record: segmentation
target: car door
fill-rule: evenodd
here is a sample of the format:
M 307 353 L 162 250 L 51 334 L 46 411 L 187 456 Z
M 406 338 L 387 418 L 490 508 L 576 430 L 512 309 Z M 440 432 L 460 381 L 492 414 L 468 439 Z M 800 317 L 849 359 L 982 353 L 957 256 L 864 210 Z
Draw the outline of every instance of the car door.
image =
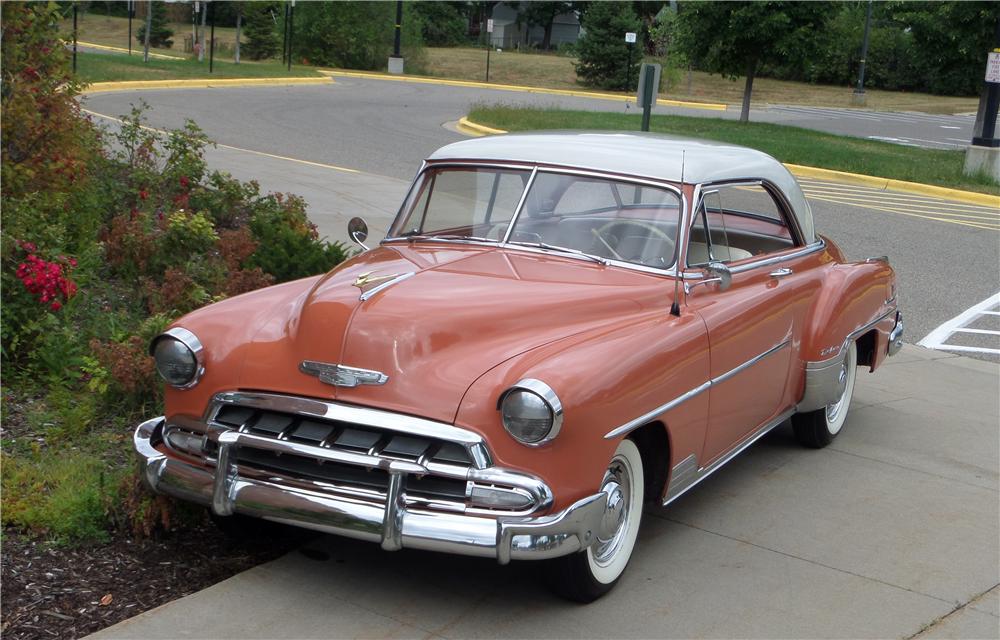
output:
M 692 279 L 688 279 L 687 305 L 700 314 L 706 325 L 710 341 L 711 374 L 709 422 L 700 466 L 705 466 L 745 440 L 786 408 L 789 374 L 815 283 L 805 275 L 801 258 L 794 257 L 801 245 L 796 239 L 788 213 L 760 182 L 716 185 L 703 190 L 689 234 L 685 259 Z M 710 263 L 721 263 L 732 279 L 727 287 L 713 281 Z

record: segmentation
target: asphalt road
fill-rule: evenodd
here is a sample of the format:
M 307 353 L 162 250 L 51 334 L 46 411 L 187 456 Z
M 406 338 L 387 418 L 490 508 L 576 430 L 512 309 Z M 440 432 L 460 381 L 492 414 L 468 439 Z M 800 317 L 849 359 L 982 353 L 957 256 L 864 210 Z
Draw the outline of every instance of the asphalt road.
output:
M 474 101 L 500 101 L 623 110 L 621 103 L 572 97 L 526 94 L 401 82 L 339 78 L 330 86 L 268 87 L 103 93 L 87 97 L 86 107 L 107 116 L 127 113 L 131 104 L 143 100 L 150 104 L 149 124 L 162 128 L 180 127 L 186 117 L 195 120 L 215 141 L 238 149 L 220 149 L 213 164 L 245 179 L 260 179 L 266 188 L 303 194 L 311 206 L 311 215 L 332 238 L 344 238 L 339 225 L 353 214 L 392 216 L 405 186 L 423 159 L 438 147 L 465 137 L 444 125 L 462 117 Z M 937 327 L 1000 290 L 1000 212 L 981 207 L 883 191 L 804 181 L 819 232 L 835 240 L 853 260 L 888 254 L 899 276 L 900 303 L 907 320 L 907 342 L 916 342 Z M 967 344 L 999 348 L 995 335 L 969 334 Z M 247 150 L 329 165 L 321 167 L 251 153 Z M 339 166 L 374 175 L 360 183 L 358 175 L 335 170 Z M 997 361 L 994 355 L 971 354 Z

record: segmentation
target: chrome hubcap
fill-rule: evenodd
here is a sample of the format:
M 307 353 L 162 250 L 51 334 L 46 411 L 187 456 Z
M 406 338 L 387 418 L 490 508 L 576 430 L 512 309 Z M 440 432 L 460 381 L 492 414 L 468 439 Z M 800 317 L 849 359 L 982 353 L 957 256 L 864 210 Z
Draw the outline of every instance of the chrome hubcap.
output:
M 631 492 L 631 474 L 626 459 L 616 456 L 607 472 L 601 489 L 608 497 L 607 507 L 601 522 L 601 529 L 597 537 L 597 542 L 593 549 L 594 560 L 600 565 L 605 565 L 611 561 L 624 541 L 627 528 L 627 522 L 630 508 L 629 499 Z

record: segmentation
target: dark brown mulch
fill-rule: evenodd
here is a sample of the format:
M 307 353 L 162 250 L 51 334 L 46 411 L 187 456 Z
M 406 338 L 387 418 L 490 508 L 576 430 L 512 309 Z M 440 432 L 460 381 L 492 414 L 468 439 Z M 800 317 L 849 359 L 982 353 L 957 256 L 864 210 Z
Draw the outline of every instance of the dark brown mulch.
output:
M 123 536 L 109 543 L 75 548 L 53 547 L 8 529 L 3 532 L 0 578 L 0 633 L 5 640 L 79 638 L 163 604 L 202 589 L 258 564 L 274 559 L 302 543 L 308 533 L 279 532 L 265 542 L 233 542 L 207 521 L 200 525 L 164 535 L 155 540 L 137 540 Z

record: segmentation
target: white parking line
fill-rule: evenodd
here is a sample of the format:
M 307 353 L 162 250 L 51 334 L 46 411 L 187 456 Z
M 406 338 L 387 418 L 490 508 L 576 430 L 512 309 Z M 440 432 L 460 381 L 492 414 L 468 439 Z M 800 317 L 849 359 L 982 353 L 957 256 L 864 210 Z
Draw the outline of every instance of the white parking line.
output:
M 916 344 L 924 347 L 938 350 L 1000 354 L 1000 349 L 946 344 L 947 340 L 957 332 L 1000 336 L 1000 331 L 965 328 L 981 316 L 990 315 L 1000 315 L 1000 311 L 994 310 L 995 307 L 1000 307 L 1000 292 L 994 295 L 967 310 L 936 328 Z

